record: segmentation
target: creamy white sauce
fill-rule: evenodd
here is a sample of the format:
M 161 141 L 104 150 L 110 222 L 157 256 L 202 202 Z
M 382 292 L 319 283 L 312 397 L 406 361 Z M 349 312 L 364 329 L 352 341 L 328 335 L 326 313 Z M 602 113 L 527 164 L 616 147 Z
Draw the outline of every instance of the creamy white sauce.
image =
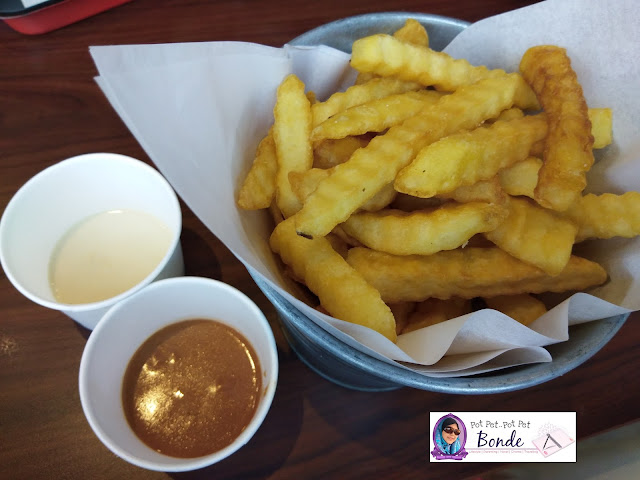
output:
M 49 278 L 53 294 L 58 302 L 70 304 L 90 303 L 107 299 L 117 295 L 135 286 L 154 270 L 168 251 L 172 238 L 172 231 L 166 224 L 150 214 L 131 210 L 113 210 L 90 216 L 71 228 L 61 239 L 54 250 L 49 267 Z

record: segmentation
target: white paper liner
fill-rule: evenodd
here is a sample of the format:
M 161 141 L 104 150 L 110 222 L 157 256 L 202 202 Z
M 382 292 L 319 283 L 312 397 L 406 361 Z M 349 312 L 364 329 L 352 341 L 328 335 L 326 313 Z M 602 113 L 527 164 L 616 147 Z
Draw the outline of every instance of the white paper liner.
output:
M 355 75 L 348 65 L 349 55 L 327 47 L 272 47 L 240 42 L 204 42 L 196 43 L 107 46 L 89 48 L 100 74 L 96 81 L 129 129 L 190 209 L 253 273 L 259 275 L 317 324 L 346 343 L 381 360 L 431 376 L 460 376 L 481 373 L 516 365 L 552 361 L 544 346 L 567 340 L 569 325 L 610 317 L 640 309 L 640 239 L 621 239 L 587 242 L 581 249 L 586 257 L 601 263 L 611 275 L 607 285 L 569 297 L 527 328 L 495 310 L 485 310 L 400 336 L 396 345 L 374 331 L 321 314 L 290 294 L 267 243 L 271 225 L 266 212 L 243 212 L 235 207 L 236 192 L 252 161 L 258 143 L 272 123 L 276 89 L 285 76 L 295 72 L 320 99 L 351 85 Z M 598 162 L 590 173 L 589 190 L 596 193 L 640 190 L 640 61 L 640 37 L 637 26 L 640 16 L 633 0 L 551 0 L 481 21 L 469 27 L 444 50 L 453 56 L 508 71 L 516 70 L 521 56 L 529 46 L 550 42 L 567 48 L 590 106 L 614 108 L 614 144 L 598 152 Z

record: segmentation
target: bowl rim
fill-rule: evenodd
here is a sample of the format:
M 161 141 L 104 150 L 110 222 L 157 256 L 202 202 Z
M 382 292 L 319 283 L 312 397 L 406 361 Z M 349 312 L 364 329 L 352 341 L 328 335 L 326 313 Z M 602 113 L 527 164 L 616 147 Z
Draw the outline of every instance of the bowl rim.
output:
M 470 22 L 452 17 L 435 14 L 406 11 L 388 11 L 386 12 L 377 12 L 354 15 L 338 19 L 318 26 L 299 35 L 286 43 L 301 46 L 310 45 L 309 40 L 333 31 L 337 29 L 343 30 L 350 25 L 359 23 L 363 21 L 369 21 L 382 20 L 387 21 L 391 19 L 399 21 L 403 21 L 409 18 L 414 18 L 423 24 L 442 25 L 446 25 L 458 29 L 457 35 L 472 23 Z

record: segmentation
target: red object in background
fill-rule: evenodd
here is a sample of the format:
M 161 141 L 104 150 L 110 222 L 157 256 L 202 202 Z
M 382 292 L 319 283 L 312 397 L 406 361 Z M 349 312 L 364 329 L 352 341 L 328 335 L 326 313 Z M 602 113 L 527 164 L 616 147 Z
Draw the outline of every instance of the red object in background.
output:
M 20 0 L 0 0 L 0 18 L 13 29 L 21 33 L 33 35 L 45 33 L 63 27 L 125 3 L 132 0 L 51 0 L 41 1 L 33 6 L 34 1 L 24 3 Z

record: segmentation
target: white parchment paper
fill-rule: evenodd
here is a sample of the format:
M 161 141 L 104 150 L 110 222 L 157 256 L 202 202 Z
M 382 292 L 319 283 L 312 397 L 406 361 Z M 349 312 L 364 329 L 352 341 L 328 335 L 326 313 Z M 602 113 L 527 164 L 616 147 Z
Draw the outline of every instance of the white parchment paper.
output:
M 610 281 L 604 286 L 565 299 L 528 328 L 495 310 L 483 310 L 437 325 L 400 336 L 396 345 L 376 332 L 319 313 L 289 292 L 267 243 L 271 228 L 267 212 L 244 212 L 235 207 L 236 192 L 251 163 L 257 145 L 272 123 L 276 88 L 287 74 L 296 73 L 321 101 L 334 91 L 346 89 L 355 79 L 346 54 L 325 46 L 275 48 L 240 42 L 205 42 L 197 43 L 106 46 L 91 46 L 90 52 L 99 72 L 97 83 L 140 144 L 191 210 L 254 273 L 262 277 L 319 325 L 352 346 L 378 358 L 432 376 L 459 376 L 480 373 L 514 365 L 553 361 L 544 346 L 567 340 L 570 326 L 640 309 L 640 238 L 586 242 L 579 253 L 602 264 L 610 274 Z M 640 190 L 640 36 L 637 28 L 639 17 L 635 0 L 551 0 L 477 22 L 464 31 L 444 50 L 456 58 L 466 58 L 473 63 L 514 72 L 524 51 L 532 45 L 551 43 L 567 48 L 590 106 L 614 108 L 614 144 L 598 152 L 597 163 L 590 173 L 589 190 L 596 193 Z

